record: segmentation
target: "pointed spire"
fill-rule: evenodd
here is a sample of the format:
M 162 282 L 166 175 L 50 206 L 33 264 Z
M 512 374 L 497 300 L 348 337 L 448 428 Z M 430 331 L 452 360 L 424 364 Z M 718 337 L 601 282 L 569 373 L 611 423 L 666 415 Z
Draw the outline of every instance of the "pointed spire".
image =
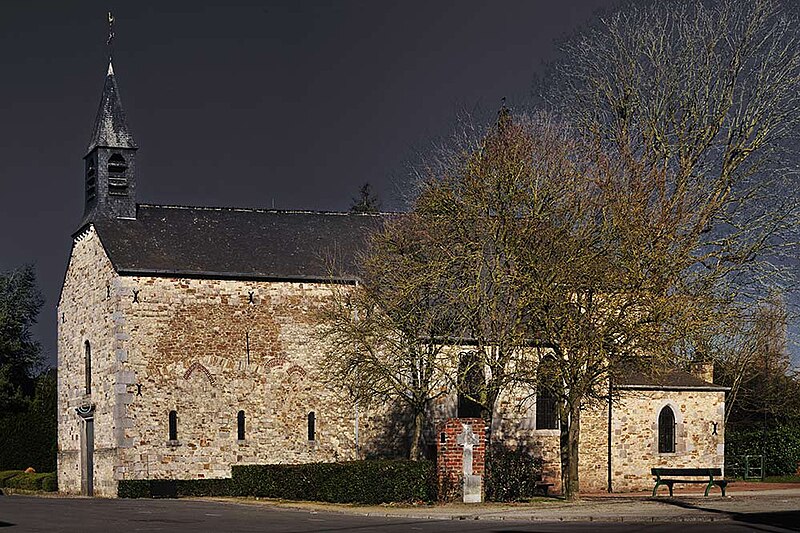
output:
M 98 147 L 137 148 L 136 144 L 129 130 L 120 97 L 111 61 L 109 61 L 109 66 L 103 89 L 100 103 L 88 149 L 89 152 Z

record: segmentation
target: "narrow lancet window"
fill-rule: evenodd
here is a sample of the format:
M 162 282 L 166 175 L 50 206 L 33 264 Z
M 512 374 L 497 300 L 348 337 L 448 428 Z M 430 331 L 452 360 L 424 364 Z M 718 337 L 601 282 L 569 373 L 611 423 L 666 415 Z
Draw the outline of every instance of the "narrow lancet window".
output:
M 658 428 L 658 449 L 659 453 L 675 453 L 675 419 L 673 411 L 670 406 L 665 406 L 661 411 L 659 415 Z
M 536 429 L 545 429 L 547 430 L 558 429 L 558 406 L 557 399 L 551 388 L 555 373 L 554 360 L 550 357 L 546 357 L 541 360 L 537 372 L 538 382 L 536 394 Z
M 177 441 L 177 411 L 173 410 L 169 412 L 169 441 Z
M 315 414 L 313 411 L 308 413 L 307 419 L 308 439 L 310 441 L 314 441 L 316 436 L 316 427 L 315 429 L 316 421 Z
M 237 436 L 238 440 L 245 440 L 245 412 L 242 410 L 240 410 L 237 415 Z
M 536 399 L 536 429 L 558 429 L 558 422 L 556 398 L 549 389 L 540 386 L 537 392 Z
M 91 394 L 92 381 L 91 366 L 91 348 L 90 343 L 87 339 L 84 346 L 85 372 L 85 391 L 86 395 Z

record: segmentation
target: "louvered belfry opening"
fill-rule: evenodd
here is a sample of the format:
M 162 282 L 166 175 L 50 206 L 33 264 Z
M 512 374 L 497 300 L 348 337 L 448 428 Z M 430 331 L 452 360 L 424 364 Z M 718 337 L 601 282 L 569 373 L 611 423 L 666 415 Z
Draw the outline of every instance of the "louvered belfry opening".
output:
M 128 195 L 128 180 L 127 173 L 128 167 L 124 157 L 116 152 L 109 157 L 107 169 L 108 171 L 108 191 L 109 195 L 124 196 Z

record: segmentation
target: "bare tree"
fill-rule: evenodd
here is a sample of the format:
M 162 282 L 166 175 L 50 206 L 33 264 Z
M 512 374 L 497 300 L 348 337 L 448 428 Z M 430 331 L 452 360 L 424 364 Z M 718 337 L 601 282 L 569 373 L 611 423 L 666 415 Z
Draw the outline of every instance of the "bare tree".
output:
M 669 309 L 669 299 L 663 302 L 664 310 L 652 315 L 659 329 L 672 329 L 674 343 L 654 342 L 648 353 L 667 348 L 695 358 L 726 333 L 720 327 L 746 316 L 746 308 L 776 289 L 783 290 L 796 286 L 798 238 L 797 166 L 788 150 L 796 145 L 800 103 L 800 53 L 796 21 L 771 0 L 740 2 L 724 0 L 711 4 L 696 1 L 624 8 L 565 46 L 566 60 L 556 69 L 549 101 L 589 144 L 619 165 L 613 180 L 632 193 L 640 187 L 632 218 L 643 230 L 623 223 L 622 241 L 639 249 L 646 263 L 658 264 L 658 255 L 681 276 L 666 276 L 663 288 L 682 309 Z M 562 447 L 567 497 L 577 493 L 577 443 L 569 449 Z M 586 293 L 586 299 L 601 295 L 600 307 L 608 306 L 608 289 Z M 645 281 L 652 284 L 654 275 L 666 272 L 657 268 L 646 273 Z M 582 305 L 573 310 L 583 319 L 590 311 Z M 629 217 L 627 209 L 610 211 Z M 566 361 L 564 371 L 576 372 Z M 574 348 L 587 347 L 583 339 Z
M 725 337 L 726 342 L 721 345 L 716 374 L 720 382 L 731 387 L 726 399 L 726 409 L 725 420 L 738 426 L 763 423 L 765 419 L 773 420 L 786 420 L 799 417 L 800 400 L 797 394 L 800 390 L 797 373 L 792 368 L 788 349 L 786 304 L 780 295 L 774 293 L 769 300 L 755 308 L 745 321 L 738 322 L 739 329 Z
M 362 279 L 356 287 L 332 284 L 330 300 L 319 312 L 320 333 L 326 347 L 323 363 L 330 384 L 338 388 L 345 387 L 354 399 L 364 405 L 384 403 L 389 400 L 398 400 L 412 414 L 410 458 L 419 459 L 423 456 L 422 437 L 431 403 L 438 397 L 446 393 L 445 370 L 448 366 L 448 353 L 440 335 L 444 318 L 437 306 L 438 282 L 445 277 L 430 267 L 438 262 L 431 257 L 436 251 L 425 247 L 419 231 L 420 226 L 413 214 L 390 221 L 372 237 L 369 253 L 362 259 Z

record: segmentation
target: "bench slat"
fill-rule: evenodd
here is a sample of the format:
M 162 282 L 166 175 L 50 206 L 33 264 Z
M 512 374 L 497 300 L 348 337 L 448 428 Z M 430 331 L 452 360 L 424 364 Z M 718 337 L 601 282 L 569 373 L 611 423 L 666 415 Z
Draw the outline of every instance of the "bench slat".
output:
M 722 472 L 720 468 L 652 468 L 651 471 L 652 475 L 665 476 L 721 476 Z

